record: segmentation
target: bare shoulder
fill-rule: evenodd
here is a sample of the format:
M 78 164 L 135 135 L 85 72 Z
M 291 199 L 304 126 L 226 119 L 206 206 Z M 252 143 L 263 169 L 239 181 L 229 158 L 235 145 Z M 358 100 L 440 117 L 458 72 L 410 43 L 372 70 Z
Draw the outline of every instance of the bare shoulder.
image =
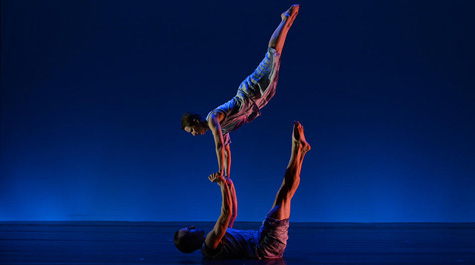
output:
M 212 113 L 210 114 L 210 118 L 208 120 L 208 124 L 215 123 L 219 123 L 223 120 L 225 115 L 223 114 L 225 113 L 218 112 L 216 113 Z

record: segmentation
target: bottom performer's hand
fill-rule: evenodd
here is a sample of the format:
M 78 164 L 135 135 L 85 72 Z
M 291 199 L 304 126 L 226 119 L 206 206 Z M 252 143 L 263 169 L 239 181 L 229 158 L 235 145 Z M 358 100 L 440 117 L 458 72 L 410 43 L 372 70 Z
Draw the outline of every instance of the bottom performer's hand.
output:
M 217 172 L 215 173 L 214 173 L 208 176 L 208 178 L 211 182 L 220 183 L 225 181 L 225 180 L 221 173 Z

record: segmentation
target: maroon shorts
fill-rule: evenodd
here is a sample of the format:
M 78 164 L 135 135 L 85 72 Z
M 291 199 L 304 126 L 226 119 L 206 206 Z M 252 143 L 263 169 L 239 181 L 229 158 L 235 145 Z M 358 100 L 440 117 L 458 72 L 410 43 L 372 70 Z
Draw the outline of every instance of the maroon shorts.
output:
M 289 219 L 279 220 L 269 217 L 267 217 L 263 222 L 258 232 L 258 236 L 257 253 L 258 257 L 262 259 L 281 258 L 285 250 L 288 238 Z

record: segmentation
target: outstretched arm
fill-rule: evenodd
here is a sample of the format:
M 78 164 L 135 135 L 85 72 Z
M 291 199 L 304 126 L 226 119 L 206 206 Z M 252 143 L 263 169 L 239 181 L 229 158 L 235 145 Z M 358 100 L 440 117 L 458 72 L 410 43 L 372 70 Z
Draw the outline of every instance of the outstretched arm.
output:
M 232 228 L 235 220 L 237 216 L 237 201 L 235 189 L 233 182 L 230 178 L 227 178 L 227 183 L 230 193 L 232 204 L 232 213 L 228 226 L 230 228 Z
M 224 170 L 225 152 L 224 140 L 222 134 L 222 132 L 220 124 L 220 120 L 222 120 L 223 116 L 223 114 L 211 114 L 210 118 L 208 121 L 208 125 L 210 129 L 213 134 L 214 138 L 219 169 L 218 170 L 218 175 L 222 177 L 223 175 Z
M 232 204 L 230 191 L 225 179 L 221 175 L 220 177 L 217 173 L 213 173 L 208 177 L 211 182 L 216 182 L 220 185 L 221 189 L 222 197 L 222 202 L 221 213 L 213 229 L 206 235 L 205 243 L 207 247 L 213 250 L 217 248 L 221 242 L 230 221 L 233 213 L 232 208 Z
M 230 145 L 229 143 L 225 148 L 225 168 L 226 170 L 224 175 L 230 178 L 231 159 L 231 154 Z

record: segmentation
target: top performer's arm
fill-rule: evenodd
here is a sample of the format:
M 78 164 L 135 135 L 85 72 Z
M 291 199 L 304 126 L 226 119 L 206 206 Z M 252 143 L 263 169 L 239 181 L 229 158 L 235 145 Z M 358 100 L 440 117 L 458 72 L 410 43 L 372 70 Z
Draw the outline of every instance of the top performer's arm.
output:
M 220 122 L 222 119 L 224 115 L 222 114 L 211 114 L 211 115 L 208 121 L 208 125 L 210 129 L 213 134 L 215 143 L 217 159 L 218 161 L 218 175 L 222 177 L 224 174 L 225 154 L 225 150 L 224 141 L 221 129 Z

